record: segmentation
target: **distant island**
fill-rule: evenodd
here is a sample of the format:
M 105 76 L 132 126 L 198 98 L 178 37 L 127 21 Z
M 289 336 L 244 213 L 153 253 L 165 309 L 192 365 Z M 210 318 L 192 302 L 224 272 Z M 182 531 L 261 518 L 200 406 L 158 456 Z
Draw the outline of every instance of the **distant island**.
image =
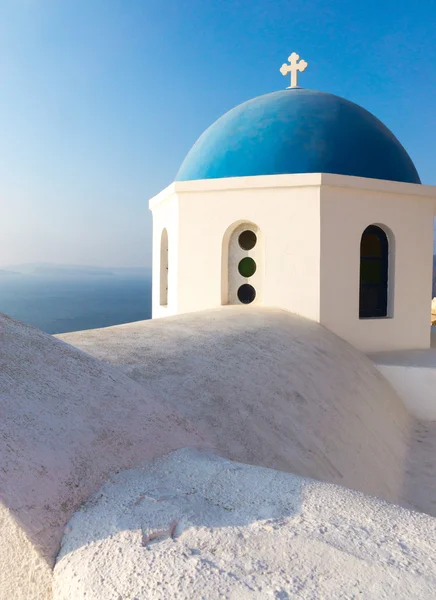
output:
M 59 277 L 109 277 L 114 276 L 137 277 L 147 277 L 151 275 L 151 268 L 143 267 L 107 267 L 109 268 L 81 265 L 60 264 L 52 263 L 27 263 L 15 265 L 7 266 L 0 269 L 0 277 L 7 277 L 23 275 L 30 276 Z

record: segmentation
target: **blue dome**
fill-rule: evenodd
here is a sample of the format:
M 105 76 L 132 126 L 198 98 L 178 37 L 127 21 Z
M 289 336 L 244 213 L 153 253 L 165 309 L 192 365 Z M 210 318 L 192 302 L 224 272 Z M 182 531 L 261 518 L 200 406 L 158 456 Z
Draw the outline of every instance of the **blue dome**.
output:
M 178 181 L 231 177 L 319 172 L 355 176 L 412 183 L 421 183 L 416 169 L 407 152 L 388 128 L 368 111 L 349 101 L 331 94 L 302 89 L 280 91 L 255 98 L 240 105 L 223 115 L 201 135 L 186 157 L 176 177 Z

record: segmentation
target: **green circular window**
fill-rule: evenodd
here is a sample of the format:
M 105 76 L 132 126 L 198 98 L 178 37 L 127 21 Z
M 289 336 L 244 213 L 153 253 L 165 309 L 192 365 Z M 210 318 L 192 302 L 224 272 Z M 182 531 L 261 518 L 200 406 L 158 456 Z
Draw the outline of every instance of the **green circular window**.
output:
M 253 276 L 256 271 L 257 265 L 256 267 L 256 263 L 253 258 L 249 257 L 245 257 L 239 262 L 238 266 L 238 270 L 241 276 L 248 278 L 252 276 Z
M 255 246 L 257 241 L 257 237 L 255 233 L 253 231 L 249 230 L 245 230 L 239 235 L 238 240 L 240 247 L 244 250 L 251 250 Z

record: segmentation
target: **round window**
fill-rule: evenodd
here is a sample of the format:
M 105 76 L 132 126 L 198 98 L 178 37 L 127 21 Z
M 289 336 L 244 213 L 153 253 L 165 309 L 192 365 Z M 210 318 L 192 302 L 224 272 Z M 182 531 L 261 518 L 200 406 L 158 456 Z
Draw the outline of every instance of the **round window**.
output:
M 239 262 L 238 266 L 238 270 L 241 276 L 248 278 L 254 275 L 257 267 L 256 263 L 253 258 L 249 257 L 245 257 Z
M 244 250 L 251 250 L 256 245 L 257 241 L 257 237 L 255 233 L 253 231 L 249 230 L 245 230 L 239 235 L 238 240 L 240 247 Z
M 248 304 L 253 302 L 256 296 L 256 292 L 254 287 L 248 284 L 243 284 L 243 285 L 239 287 L 237 294 L 239 301 L 244 304 Z

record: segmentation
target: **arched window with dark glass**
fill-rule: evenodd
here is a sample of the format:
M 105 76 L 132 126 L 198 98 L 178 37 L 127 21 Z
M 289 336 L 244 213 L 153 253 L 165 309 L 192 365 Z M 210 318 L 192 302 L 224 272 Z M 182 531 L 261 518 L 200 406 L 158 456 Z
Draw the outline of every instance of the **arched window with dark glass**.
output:
M 168 235 L 167 230 L 168 229 L 164 228 L 161 235 L 160 254 L 160 306 L 168 306 Z
M 386 234 L 379 226 L 371 225 L 365 229 L 361 238 L 360 253 L 360 295 L 359 318 L 368 318 L 387 317 L 388 313 L 388 284 L 389 262 L 389 242 Z

